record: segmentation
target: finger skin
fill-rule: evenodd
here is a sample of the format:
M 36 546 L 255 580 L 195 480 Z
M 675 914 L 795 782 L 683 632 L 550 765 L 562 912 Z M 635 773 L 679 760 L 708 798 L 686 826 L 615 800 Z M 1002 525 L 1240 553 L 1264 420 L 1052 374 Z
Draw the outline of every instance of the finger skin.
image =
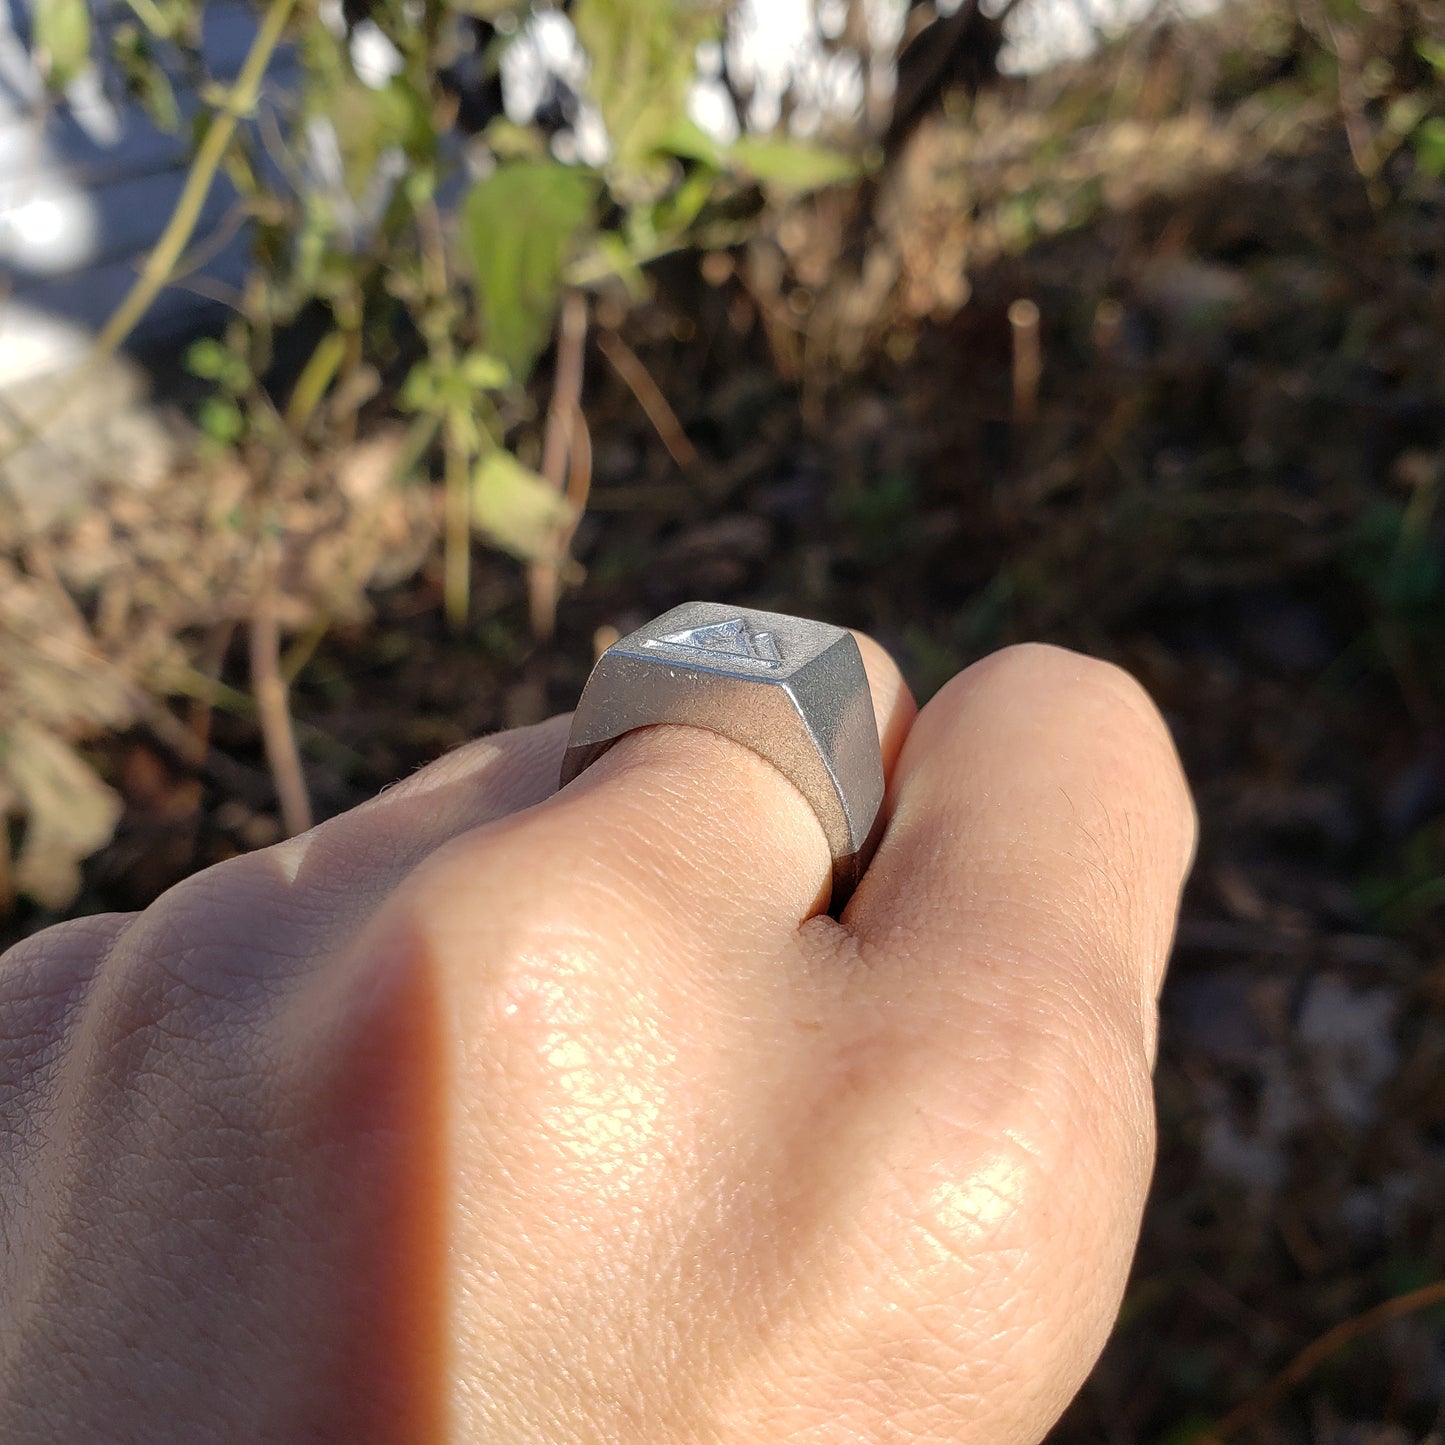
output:
M 574 878 L 590 880 L 613 896 L 628 896 L 641 916 L 665 910 L 704 939 L 721 934 L 737 941 L 790 933 L 800 920 L 827 907 L 832 863 L 820 823 L 801 794 L 773 765 L 730 739 L 698 728 L 666 725 L 643 728 L 625 736 L 537 815 L 556 830 L 546 849 L 557 856 L 559 870 Z M 909 691 L 892 659 L 873 640 L 855 633 L 870 686 L 886 778 L 917 710 Z
M 394 922 L 438 970 L 463 1022 L 456 1153 L 473 1211 L 460 1258 L 462 1418 L 473 1435 L 496 1435 L 520 1417 L 536 1439 L 965 1440 L 1021 1445 L 1039 1440 L 1091 1366 L 1119 1304 L 1153 1151 L 1143 980 L 1154 978 L 1188 852 L 1189 807 L 1163 727 L 1134 684 L 1105 666 L 1047 649 L 1008 653 L 948 687 L 910 730 L 895 772 L 893 827 L 844 924 L 816 916 L 794 933 L 789 920 L 807 895 L 785 873 L 808 817 L 778 793 L 775 833 L 755 808 L 700 813 L 690 791 L 709 770 L 750 766 L 686 729 L 640 733 L 620 770 L 463 841 L 417 878 Z M 1056 807 L 1059 785 L 1113 799 L 1112 847 L 1078 867 L 1075 829 L 1099 834 L 1101 819 Z M 1117 913 L 1099 910 L 1095 866 L 1117 869 L 1140 906 Z M 474 912 L 447 916 L 445 898 L 478 877 L 497 889 Z M 529 886 L 545 900 L 520 921 L 499 902 Z M 660 836 L 647 820 L 673 799 L 686 826 Z M 519 1401 L 513 1382 L 547 1376 L 550 1394 Z M 739 905 L 771 888 L 772 914 Z
M 1037 1441 L 1087 1367 L 1117 1302 L 1149 1165 L 1150 1006 L 1188 848 L 1187 805 L 1162 728 L 1136 689 L 1112 670 L 1048 650 L 1007 653 L 951 683 L 919 717 L 881 655 L 869 665 L 892 778 L 885 843 L 842 923 L 810 914 L 830 866 L 816 818 L 769 764 L 703 731 L 655 728 L 626 739 L 564 793 L 552 796 L 565 719 L 521 742 L 507 734 L 308 836 L 192 879 L 139 918 L 94 920 L 36 938 L 0 965 L 0 1210 L 0 1434 L 7 1439 L 257 1439 L 791 1442 L 963 1440 L 1008 1445 Z
M 900 1188 L 890 1224 L 910 1327 L 923 1335 L 895 1340 L 904 1360 L 891 1408 L 905 1420 L 929 1373 L 947 1370 L 950 1315 L 994 1331 L 993 1368 L 1010 1386 L 956 1402 L 973 1440 L 1038 1440 L 1094 1362 L 1118 1307 L 1152 1165 L 1153 1125 L 1150 1085 L 1157 994 L 1196 831 L 1192 804 L 1166 727 L 1139 686 L 1115 668 L 1056 649 L 1026 646 L 999 653 L 956 678 L 918 715 L 894 773 L 890 829 L 839 930 L 810 924 L 824 966 L 846 968 L 848 983 L 835 1027 L 881 1076 L 878 1091 L 915 1102 L 892 1118 L 879 1163 Z M 871 1198 L 859 1203 L 860 1233 L 889 1238 L 888 1207 Z M 1011 1376 L 1008 1361 L 1023 1354 L 1033 1369 Z M 825 1419 L 826 1378 L 812 1407 Z M 978 1382 L 954 1381 L 966 1395 Z
M 961 951 L 976 952 L 980 937 L 1037 967 L 1040 978 L 1100 992 L 1140 1024 L 1152 1050 L 1153 1010 L 1172 938 L 1179 893 L 1192 859 L 1198 827 L 1191 796 L 1166 726 L 1144 690 L 1119 668 L 1057 648 L 1030 644 L 996 653 L 952 680 L 919 716 L 893 777 L 891 826 L 845 920 L 856 935 L 889 957 L 933 960 L 921 976 L 914 964 L 910 984 L 975 977 L 956 962 Z
M 0 1433 L 7 1440 L 440 1439 L 440 1161 L 446 1048 L 430 974 L 352 952 L 355 935 L 416 867 L 453 837 L 553 794 L 568 724 L 562 717 L 463 747 L 361 807 L 273 848 L 226 862 L 180 884 L 142 914 L 85 918 L 38 933 L 0 958 Z
M 4 1050 L 6 1252 L 0 1263 L 0 1420 L 9 1439 L 56 1430 L 73 1438 L 147 1439 L 159 1418 L 193 1438 L 273 1438 L 294 1415 L 326 1417 L 325 1438 L 367 1439 L 389 1418 L 388 1438 L 426 1439 L 437 1432 L 441 1252 L 449 1236 L 442 1180 L 458 1085 L 453 986 L 406 940 L 393 949 L 357 946 L 375 914 L 452 842 L 552 796 L 568 725 L 565 718 L 463 748 L 356 811 L 269 850 L 224 864 L 177 887 L 144 915 L 85 921 L 43 933 L 8 955 L 0 972 L 0 1029 Z M 741 749 L 689 762 L 687 748 L 719 748 L 719 739 L 691 733 L 672 749 L 677 786 L 694 789 L 737 765 L 762 771 L 754 795 L 794 807 L 791 785 Z M 534 847 L 515 881 L 492 869 L 487 914 L 549 909 L 539 876 L 566 879 L 554 850 Z M 913 707 L 889 662 L 864 642 L 879 688 L 891 752 Z M 477 877 L 464 871 L 440 897 L 436 916 L 474 915 Z M 198 1388 L 223 1359 L 229 1370 L 213 1390 Z M 135 1236 L 153 1200 L 163 1213 Z M 665 737 L 623 745 L 656 749 Z

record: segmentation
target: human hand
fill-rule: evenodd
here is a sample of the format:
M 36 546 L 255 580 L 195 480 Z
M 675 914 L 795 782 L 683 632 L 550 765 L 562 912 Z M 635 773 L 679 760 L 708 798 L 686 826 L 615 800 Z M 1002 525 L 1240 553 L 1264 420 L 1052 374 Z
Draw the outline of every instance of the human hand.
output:
M 554 797 L 565 719 L 474 743 L 313 832 L 190 878 L 140 915 L 82 919 L 31 938 L 0 962 L 0 1433 L 8 1441 L 474 1440 L 519 1442 L 1038 1441 L 1090 1369 L 1118 1308 L 1151 1166 L 1155 1001 L 1194 840 L 1193 808 L 1165 727 L 1141 690 L 1116 669 L 1050 648 L 1009 649 L 960 674 L 918 716 L 891 662 L 863 640 L 889 777 L 887 835 L 840 923 L 818 913 L 831 858 L 803 798 L 762 759 L 706 731 L 663 727 L 632 734 Z

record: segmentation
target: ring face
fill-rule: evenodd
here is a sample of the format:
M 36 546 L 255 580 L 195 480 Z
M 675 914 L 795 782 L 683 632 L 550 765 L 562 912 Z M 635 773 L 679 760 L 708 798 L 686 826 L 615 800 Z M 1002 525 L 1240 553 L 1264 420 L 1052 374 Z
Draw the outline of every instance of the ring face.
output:
M 846 630 L 813 620 L 696 601 L 673 609 L 611 646 L 597 662 L 579 701 L 560 775 L 564 787 L 630 730 L 662 723 L 686 724 L 717 732 L 762 755 L 794 783 L 818 816 L 833 855 L 833 910 L 839 909 L 853 890 L 875 846 L 884 786 L 878 732 L 867 678 L 855 639 Z

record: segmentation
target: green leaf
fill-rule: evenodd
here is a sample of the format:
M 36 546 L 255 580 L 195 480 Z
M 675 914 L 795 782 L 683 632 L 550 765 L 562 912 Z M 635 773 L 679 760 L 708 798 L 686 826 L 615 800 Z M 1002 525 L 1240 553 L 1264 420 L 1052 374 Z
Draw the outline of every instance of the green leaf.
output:
M 495 118 L 488 124 L 483 134 L 486 144 L 501 163 L 523 160 L 545 161 L 549 154 L 546 139 L 541 132 L 532 126 L 516 124 L 503 115 Z
M 864 169 L 858 161 L 840 152 L 823 147 L 794 141 L 744 137 L 731 146 L 727 156 L 734 166 L 759 181 L 782 190 L 805 191 L 856 178 Z
M 566 501 L 543 477 L 523 465 L 514 455 L 502 449 L 488 452 L 475 467 L 472 478 L 472 517 L 475 526 L 501 547 L 523 559 L 533 559 L 545 554 L 557 529 L 572 521 L 572 509 Z
M 573 26 L 589 61 L 588 87 L 604 119 L 613 152 L 614 184 L 628 197 L 653 198 L 666 187 L 667 168 L 658 161 L 686 118 L 687 95 L 693 80 L 696 48 L 700 42 L 718 35 L 721 6 L 695 0 L 577 0 L 572 11 Z
M 506 364 L 498 358 L 481 351 L 472 351 L 463 358 L 459 366 L 460 373 L 467 386 L 477 391 L 501 390 L 511 382 L 511 374 Z
M 186 352 L 186 365 L 188 370 L 198 378 L 209 380 L 219 380 L 225 373 L 231 362 L 231 354 L 223 343 L 213 338 L 204 337 L 193 342 Z
M 1422 92 L 1408 92 L 1397 96 L 1388 103 L 1385 110 L 1384 127 L 1387 133 L 1396 138 L 1410 135 L 1428 114 L 1430 109 L 1429 97 Z
M 244 416 L 236 404 L 219 396 L 211 396 L 203 400 L 198 408 L 197 421 L 203 432 L 213 441 L 222 445 L 231 445 L 239 441 L 245 430 Z
M 1438 41 L 1422 38 L 1417 43 L 1417 52 L 1441 77 L 1445 79 L 1445 42 Z
M 676 118 L 659 139 L 660 148 L 683 159 L 695 161 L 720 170 L 724 163 L 724 155 L 717 142 L 690 117 L 684 114 Z
M 55 88 L 64 87 L 86 69 L 90 60 L 91 26 L 87 0 L 36 0 L 33 25 L 34 47 L 42 58 L 42 64 L 48 83 Z
M 399 397 L 399 404 L 403 410 L 418 412 L 436 412 L 441 400 L 441 394 L 432 365 L 427 359 L 413 365 L 403 383 Z
M 1422 122 L 1410 139 L 1419 169 L 1425 174 L 1437 179 L 1445 175 L 1445 117 L 1429 117 Z
M 462 208 L 462 237 L 472 268 L 486 351 L 503 362 L 517 380 L 525 380 L 551 333 L 566 264 L 590 224 L 596 188 L 595 178 L 583 171 L 551 162 L 522 162 L 503 166 L 471 188 Z
M 178 134 L 181 124 L 181 114 L 169 77 L 155 55 L 151 37 L 136 24 L 126 23 L 116 27 L 112 37 L 112 52 L 124 76 L 128 90 L 135 97 L 158 128 L 169 134 Z

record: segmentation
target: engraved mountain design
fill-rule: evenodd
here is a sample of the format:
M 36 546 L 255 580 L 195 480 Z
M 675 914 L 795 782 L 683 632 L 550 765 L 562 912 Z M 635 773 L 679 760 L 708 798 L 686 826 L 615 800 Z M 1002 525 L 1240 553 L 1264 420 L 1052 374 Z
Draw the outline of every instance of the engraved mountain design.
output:
M 718 656 L 745 659 L 769 667 L 780 666 L 782 659 L 773 633 L 750 630 L 743 618 L 736 618 L 666 635 L 654 640 L 654 645 L 664 645 Z

